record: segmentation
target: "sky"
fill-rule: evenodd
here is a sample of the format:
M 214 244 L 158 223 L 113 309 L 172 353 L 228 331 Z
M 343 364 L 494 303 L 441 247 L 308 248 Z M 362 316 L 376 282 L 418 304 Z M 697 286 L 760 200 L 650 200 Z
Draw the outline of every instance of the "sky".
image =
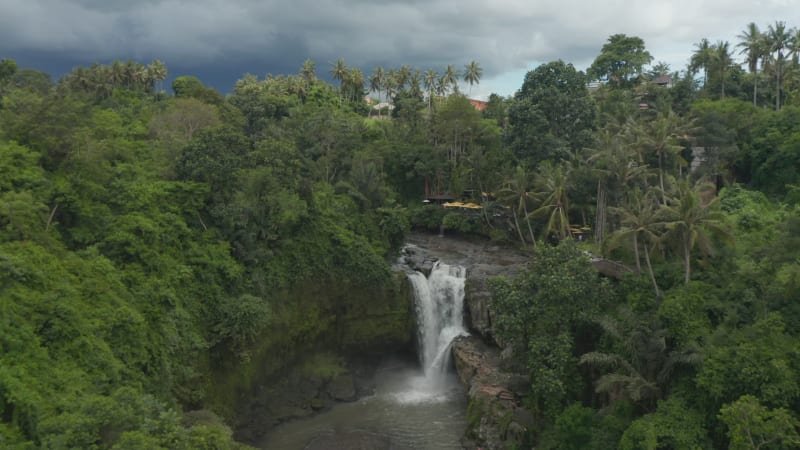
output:
M 53 0 L 0 0 L 0 58 L 13 58 L 20 66 L 49 72 L 57 78 L 77 66 L 131 59 L 145 63 L 157 58 L 166 62 L 171 76 L 190 74 L 225 93 L 231 91 L 234 82 L 247 72 L 257 75 L 297 73 L 304 60 L 314 60 L 321 77 L 340 56 L 348 66 L 360 67 L 368 76 L 378 64 L 386 68 L 404 65 L 441 71 L 449 63 L 461 68 L 472 60 L 479 62 L 485 72 L 479 86 L 461 88 L 473 98 L 485 98 L 491 93 L 510 96 L 521 86 L 525 73 L 542 63 L 562 59 L 585 71 L 610 35 L 620 33 L 642 38 L 655 61 L 666 61 L 673 70 L 684 70 L 694 45 L 702 39 L 738 42 L 737 36 L 753 21 L 763 29 L 781 19 L 790 27 L 800 27 L 800 0 L 491 0 Z

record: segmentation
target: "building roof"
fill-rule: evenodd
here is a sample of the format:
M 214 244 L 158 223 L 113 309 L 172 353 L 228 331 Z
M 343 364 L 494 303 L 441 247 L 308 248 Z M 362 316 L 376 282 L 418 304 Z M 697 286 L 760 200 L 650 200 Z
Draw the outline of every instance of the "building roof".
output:
M 670 85 L 674 82 L 673 81 L 672 77 L 669 75 L 663 75 L 654 79 L 652 82 L 659 85 L 666 86 Z
M 480 100 L 472 99 L 470 99 L 470 102 L 475 109 L 479 111 L 482 111 L 486 109 L 488 105 L 488 102 Z

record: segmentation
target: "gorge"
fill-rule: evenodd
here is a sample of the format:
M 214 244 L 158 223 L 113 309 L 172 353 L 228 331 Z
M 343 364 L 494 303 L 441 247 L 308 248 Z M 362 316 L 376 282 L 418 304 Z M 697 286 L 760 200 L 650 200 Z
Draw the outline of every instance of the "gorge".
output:
M 347 383 L 352 387 L 350 396 L 336 396 L 331 386 L 341 382 L 341 377 L 331 380 L 325 387 L 313 389 L 316 397 L 328 397 L 338 400 L 317 409 L 317 414 L 300 413 L 275 427 L 254 443 L 262 449 L 354 449 L 444 449 L 477 448 L 477 443 L 492 449 L 492 441 L 501 442 L 505 429 L 491 432 L 493 416 L 473 425 L 472 438 L 465 438 L 469 426 L 467 414 L 469 399 L 477 395 L 473 415 L 481 408 L 490 406 L 500 392 L 506 402 L 513 397 L 505 386 L 498 388 L 487 384 L 508 383 L 508 377 L 475 377 L 475 373 L 497 373 L 497 358 L 482 341 L 480 334 L 468 338 L 467 326 L 477 331 L 471 318 L 487 318 L 485 284 L 488 274 L 514 274 L 527 257 L 484 243 L 412 233 L 394 269 L 407 277 L 414 303 L 413 312 L 416 317 L 417 352 L 388 351 L 357 363 L 347 362 L 353 376 Z M 472 302 L 473 310 L 469 310 L 465 298 Z M 451 361 L 452 352 L 461 360 Z

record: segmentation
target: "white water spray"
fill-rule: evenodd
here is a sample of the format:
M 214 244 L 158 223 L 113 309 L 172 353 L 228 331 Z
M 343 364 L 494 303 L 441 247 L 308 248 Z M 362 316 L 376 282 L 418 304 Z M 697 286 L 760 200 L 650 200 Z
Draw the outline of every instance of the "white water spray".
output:
M 424 370 L 426 384 L 433 388 L 441 385 L 450 365 L 450 347 L 456 337 L 468 334 L 463 326 L 463 305 L 466 270 L 460 266 L 451 266 L 437 261 L 427 279 L 422 273 L 416 272 L 409 274 L 415 295 L 418 325 L 419 351 L 421 363 Z

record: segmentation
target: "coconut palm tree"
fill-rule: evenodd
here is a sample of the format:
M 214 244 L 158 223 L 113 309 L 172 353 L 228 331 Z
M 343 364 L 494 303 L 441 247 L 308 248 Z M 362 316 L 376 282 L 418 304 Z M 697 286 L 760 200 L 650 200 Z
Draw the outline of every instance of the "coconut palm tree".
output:
M 663 206 L 660 213 L 660 218 L 666 227 L 667 231 L 665 238 L 678 244 L 681 248 L 684 261 L 684 280 L 686 285 L 690 281 L 691 273 L 691 252 L 695 247 L 699 248 L 703 255 L 713 255 L 712 236 L 717 236 L 730 243 L 731 238 L 724 225 L 724 215 L 715 209 L 718 197 L 708 198 L 713 195 L 715 186 L 711 183 L 700 180 L 695 186 L 691 186 L 685 181 L 679 184 L 676 198 L 672 199 L 669 205 Z
M 729 42 L 725 41 L 719 41 L 712 47 L 712 58 L 711 62 L 712 66 L 720 77 L 721 89 L 721 98 L 725 99 L 725 80 L 727 77 L 728 72 L 734 62 L 732 56 Z
M 617 352 L 591 351 L 581 356 L 580 364 L 587 365 L 607 372 L 595 382 L 595 392 L 619 394 L 649 411 L 655 409 L 657 400 L 661 399 L 677 366 L 698 366 L 703 360 L 702 350 L 697 344 L 689 343 L 677 349 L 670 349 L 667 344 L 667 332 L 656 315 L 637 315 L 627 307 L 620 307 L 614 317 L 604 316 L 596 321 L 609 339 L 617 342 Z
M 419 69 L 415 69 L 411 74 L 408 81 L 409 91 L 409 95 L 413 97 L 420 98 L 423 96 L 422 85 L 422 74 Z
M 780 110 L 781 106 L 781 93 L 783 65 L 787 56 L 784 52 L 791 46 L 792 35 L 791 31 L 786 28 L 785 22 L 781 21 L 776 21 L 775 25 L 770 25 L 767 32 L 767 37 L 768 49 L 771 55 L 771 62 L 774 67 L 776 76 L 776 110 Z
M 147 67 L 148 77 L 152 82 L 156 83 L 155 88 L 159 93 L 162 89 L 161 83 L 167 78 L 168 74 L 167 68 L 165 64 L 161 61 L 156 59 L 151 62 L 151 64 Z
M 316 71 L 315 64 L 312 60 L 308 59 L 304 63 L 300 70 L 300 74 L 304 79 L 307 85 L 313 84 L 316 79 Z
M 569 219 L 569 201 L 568 194 L 570 186 L 569 172 L 567 164 L 553 165 L 550 161 L 546 161 L 540 165 L 535 177 L 536 196 L 540 201 L 540 206 L 530 213 L 532 217 L 545 217 L 547 221 L 544 232 L 546 237 L 554 231 L 561 240 L 572 235 Z
M 369 78 L 369 83 L 370 91 L 377 93 L 379 98 L 380 98 L 382 90 L 384 87 L 385 81 L 385 76 L 383 68 L 379 64 L 373 71 Z M 378 113 L 379 117 L 381 116 L 381 112 L 379 108 Z
M 658 159 L 658 166 L 659 182 L 662 198 L 662 204 L 666 204 L 666 192 L 664 180 L 664 161 L 669 155 L 678 159 L 678 164 L 684 165 L 687 163 L 679 156 L 683 148 L 678 142 L 683 139 L 688 139 L 694 131 L 694 126 L 692 121 L 683 118 L 674 113 L 670 108 L 657 115 L 655 119 L 640 125 L 636 132 L 639 138 L 639 144 L 645 150 L 655 154 Z
M 712 60 L 712 50 L 710 42 L 704 37 L 699 43 L 695 44 L 695 50 L 690 60 L 689 71 L 693 73 L 696 73 L 698 69 L 702 68 L 704 72 L 703 81 L 703 86 L 706 86 L 708 79 L 708 70 Z
M 657 298 L 660 297 L 660 291 L 653 272 L 648 245 L 658 243 L 659 235 L 662 225 L 660 220 L 658 202 L 652 190 L 643 193 L 636 187 L 628 192 L 627 201 L 618 207 L 611 207 L 611 212 L 617 216 L 621 227 L 611 234 L 609 240 L 609 249 L 613 248 L 626 239 L 631 239 L 637 271 L 641 274 L 640 249 L 640 241 L 642 245 L 649 276 Z
M 396 80 L 396 86 L 399 92 L 405 90 L 406 86 L 410 80 L 411 72 L 411 68 L 407 65 L 403 64 L 397 72 L 395 80 Z
M 482 76 L 483 70 L 479 64 L 475 61 L 471 61 L 469 64 L 465 65 L 463 76 L 463 80 L 470 85 L 470 95 L 473 84 L 479 84 L 480 80 Z
M 428 104 L 429 112 L 432 111 L 432 103 L 433 97 L 437 87 L 437 82 L 439 77 L 437 71 L 430 69 L 425 72 L 423 80 L 424 85 L 427 93 L 428 99 Z
M 336 63 L 331 64 L 331 69 L 329 72 L 333 79 L 339 81 L 339 85 L 340 95 L 342 90 L 342 85 L 345 79 L 348 75 L 348 70 L 342 58 L 338 58 Z
M 347 76 L 346 80 L 348 96 L 349 100 L 354 101 L 359 101 L 363 99 L 365 84 L 365 79 L 363 73 L 359 68 L 355 67 L 350 70 Z
M 737 36 L 741 41 L 736 46 L 741 48 L 739 53 L 745 55 L 747 66 L 754 79 L 753 104 L 757 107 L 758 75 L 758 67 L 761 60 L 765 57 L 766 51 L 766 41 L 765 37 L 754 22 L 751 22 L 744 31 Z
M 442 83 L 445 87 L 445 92 L 451 88 L 455 94 L 458 92 L 458 73 L 453 65 L 447 65 L 444 73 L 442 77 Z
M 517 166 L 511 176 L 506 179 L 503 186 L 500 190 L 500 200 L 512 208 L 512 213 L 517 231 L 523 245 L 527 242 L 523 236 L 518 217 L 522 213 L 526 222 L 532 244 L 535 246 L 535 239 L 530 222 L 530 216 L 528 212 L 528 203 L 532 200 L 529 191 L 532 184 L 531 178 L 527 170 L 522 166 Z

